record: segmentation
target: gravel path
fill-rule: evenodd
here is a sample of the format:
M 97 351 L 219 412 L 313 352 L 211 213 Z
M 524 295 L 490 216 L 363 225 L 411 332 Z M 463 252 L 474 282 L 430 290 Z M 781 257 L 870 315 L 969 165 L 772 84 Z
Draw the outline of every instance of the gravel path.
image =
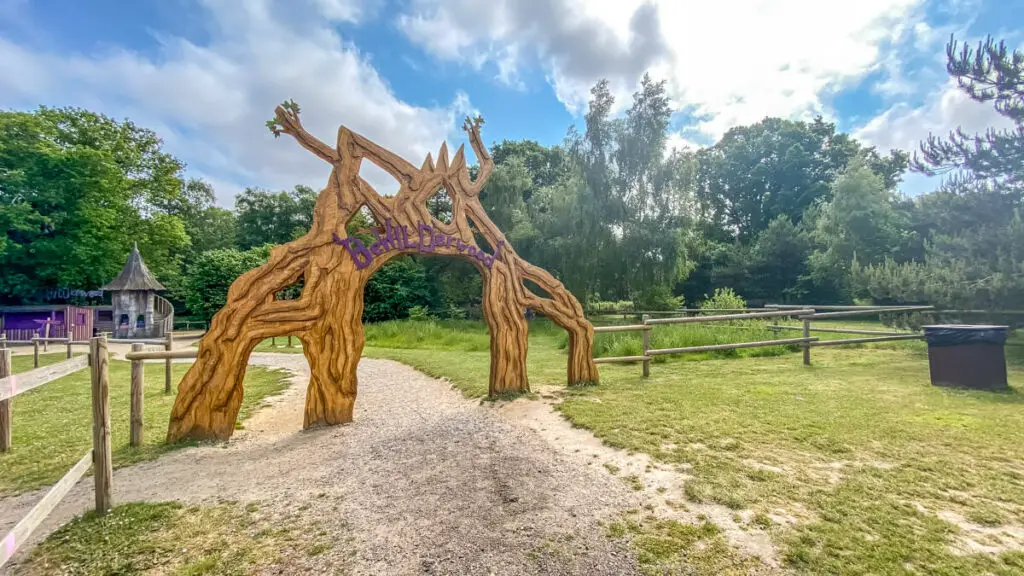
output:
M 634 555 L 620 543 L 608 539 L 599 523 L 616 517 L 622 510 L 642 506 L 644 497 L 604 470 L 601 443 L 560 445 L 548 429 L 573 430 L 542 402 L 522 400 L 499 406 L 467 400 L 447 385 L 394 361 L 361 359 L 355 423 L 301 432 L 303 403 L 308 371 L 304 356 L 292 354 L 253 354 L 250 363 L 287 368 L 295 374 L 290 388 L 253 416 L 230 443 L 180 450 L 153 461 L 114 471 L 115 502 L 175 500 L 202 502 L 224 500 L 258 503 L 267 514 L 301 518 L 336 542 L 332 551 L 289 567 L 288 573 L 425 574 L 631 574 L 637 571 Z M 91 478 L 79 484 L 39 530 L 39 538 L 92 505 Z M 0 533 L 4 532 L 42 496 L 40 491 L 0 500 Z M 539 419 L 524 417 L 541 409 Z

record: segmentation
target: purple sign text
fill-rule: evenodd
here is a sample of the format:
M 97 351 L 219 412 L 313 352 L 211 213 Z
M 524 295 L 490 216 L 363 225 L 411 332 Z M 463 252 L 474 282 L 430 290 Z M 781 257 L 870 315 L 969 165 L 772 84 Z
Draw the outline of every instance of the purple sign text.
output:
M 356 269 L 360 270 L 370 265 L 375 257 L 393 250 L 417 250 L 422 253 L 434 253 L 439 248 L 454 248 L 460 253 L 464 252 L 480 261 L 486 268 L 491 268 L 494 261 L 500 257 L 505 242 L 498 242 L 494 255 L 488 254 L 474 245 L 465 243 L 459 238 L 436 231 L 432 227 L 421 222 L 413 233 L 418 242 L 410 242 L 410 231 L 408 226 L 393 226 L 390 219 L 386 221 L 385 234 L 383 238 L 376 229 L 372 232 L 377 239 L 367 247 L 360 239 L 352 237 L 340 238 L 337 234 L 333 235 L 334 242 L 344 247 L 356 265 Z

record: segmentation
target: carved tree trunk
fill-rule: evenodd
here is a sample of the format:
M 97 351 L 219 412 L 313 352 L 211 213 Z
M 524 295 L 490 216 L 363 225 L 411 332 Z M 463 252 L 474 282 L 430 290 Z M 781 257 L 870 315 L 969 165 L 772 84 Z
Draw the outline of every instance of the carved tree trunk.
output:
M 577 300 L 549 273 L 522 260 L 486 214 L 477 196 L 493 169 L 493 163 L 479 136 L 479 121 L 468 120 L 464 126 L 481 165 L 476 180 L 470 178 L 461 147 L 450 164 L 446 147 L 443 143 L 436 164 L 429 154 L 420 170 L 358 134 L 341 127 L 334 149 L 306 132 L 299 121 L 297 105 L 278 106 L 273 131 L 292 135 L 301 145 L 333 166 L 330 182 L 319 195 L 310 232 L 301 238 L 272 250 L 268 263 L 239 277 L 230 287 L 226 306 L 217 313 L 200 345 L 199 356 L 182 381 L 171 415 L 167 438 L 225 439 L 231 436 L 243 394 L 243 379 L 249 355 L 260 341 L 274 335 L 298 335 L 312 372 L 306 398 L 304 427 L 351 422 L 357 387 L 357 366 L 364 344 L 362 318 L 364 284 L 381 265 L 401 254 L 418 253 L 457 257 L 471 261 L 481 273 L 484 287 L 483 312 L 491 337 L 490 395 L 529 390 L 526 366 L 528 325 L 523 312 L 532 307 L 569 332 L 567 371 L 569 385 L 595 383 L 600 379 L 592 357 L 593 330 Z M 367 157 L 401 182 L 400 191 L 393 197 L 381 197 L 358 175 L 360 163 Z M 377 241 L 368 246 L 346 234 L 346 224 L 364 205 L 374 214 Z M 453 202 L 453 222 L 443 223 L 430 216 L 425 202 L 443 187 Z M 304 277 L 303 294 L 296 300 L 278 301 L 274 294 Z M 532 280 L 551 297 L 539 297 L 524 286 L 523 279 Z M 488 255 L 475 241 L 476 231 L 495 251 Z

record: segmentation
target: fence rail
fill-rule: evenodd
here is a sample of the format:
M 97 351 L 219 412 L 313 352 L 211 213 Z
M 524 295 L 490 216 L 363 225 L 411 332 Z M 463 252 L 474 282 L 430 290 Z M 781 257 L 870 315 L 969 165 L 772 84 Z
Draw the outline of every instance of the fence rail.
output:
M 604 333 L 626 331 L 651 330 L 651 326 L 642 324 L 640 325 L 631 325 L 609 326 L 594 327 L 595 333 Z
M 0 400 L 6 400 L 23 393 L 85 368 L 89 365 L 89 355 L 81 355 L 58 363 L 39 368 L 18 375 L 10 374 L 0 380 Z
M 650 349 L 650 334 L 655 325 L 691 323 L 706 323 L 757 318 L 773 318 L 798 316 L 802 314 L 814 314 L 814 309 L 757 311 L 756 310 L 738 314 L 715 314 L 707 316 L 698 316 L 652 319 L 646 313 L 642 317 L 643 324 L 634 325 L 594 327 L 595 333 L 638 331 L 642 332 L 642 355 L 594 358 L 595 363 L 623 363 L 642 362 L 642 376 L 648 377 L 650 372 L 650 362 L 654 356 L 663 355 L 784 345 L 801 343 L 806 345 L 819 339 L 805 334 L 803 338 L 781 339 L 768 341 L 748 342 L 678 348 Z M 704 312 L 717 312 L 722 310 L 695 309 Z
M 701 316 L 674 318 L 650 319 L 645 322 L 648 324 L 672 324 L 702 322 L 708 322 L 738 320 L 746 320 L 754 318 L 764 318 L 794 316 L 798 316 L 814 314 L 814 309 L 798 309 L 796 310 L 786 310 L 737 314 Z
M 129 352 L 124 355 L 126 359 L 132 361 L 157 360 L 198 358 L 198 349 L 190 348 L 191 349 L 165 350 L 146 350 Z
M 903 312 L 917 312 L 934 310 L 933 306 L 916 306 L 914 307 L 890 308 L 882 308 L 858 310 L 818 313 L 813 312 L 805 317 L 812 319 L 822 319 L 843 318 L 870 315 L 877 315 L 886 313 Z
M 811 332 L 833 333 L 846 334 L 870 335 L 883 336 L 898 336 L 908 334 L 905 332 L 894 332 L 854 329 L 830 328 L 810 328 Z M 803 328 L 798 326 L 772 325 L 767 328 L 774 330 L 803 330 Z
M 10 403 L 13 397 L 28 390 L 50 382 L 86 367 L 90 367 L 93 429 L 93 446 L 47 493 L 14 527 L 0 542 L 0 567 L 4 566 L 32 533 L 85 474 L 92 464 L 94 473 L 96 513 L 105 514 L 111 506 L 112 478 L 112 458 L 110 438 L 109 377 L 109 358 L 106 340 L 100 336 L 89 340 L 89 354 L 19 375 L 12 375 L 10 350 L 0 350 L 0 394 L 6 394 L 0 405 L 0 447 L 5 451 L 10 450 Z
M 916 340 L 923 339 L 923 334 L 902 334 L 892 336 L 868 338 L 857 338 L 834 340 L 827 340 L 815 342 L 811 344 L 812 347 L 846 345 L 847 344 L 856 344 L 905 340 Z
M 810 337 L 806 338 L 797 338 L 752 342 L 696 346 L 688 347 L 648 350 L 646 353 L 652 356 L 674 354 L 740 349 L 781 345 L 798 344 L 817 341 L 818 337 Z

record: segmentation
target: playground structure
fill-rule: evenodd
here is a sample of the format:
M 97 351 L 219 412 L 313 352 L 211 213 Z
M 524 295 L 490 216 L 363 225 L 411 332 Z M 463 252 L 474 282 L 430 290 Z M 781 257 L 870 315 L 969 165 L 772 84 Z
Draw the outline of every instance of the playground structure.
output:
M 436 161 L 428 154 L 420 169 L 342 125 L 334 147 L 309 134 L 300 123 L 298 106 L 289 101 L 276 108 L 275 118 L 267 123 L 275 135 L 286 134 L 332 167 L 330 179 L 317 198 L 312 227 L 304 237 L 273 249 L 268 263 L 239 277 L 230 287 L 226 305 L 214 317 L 199 347 L 198 358 L 180 384 L 166 438 L 225 439 L 231 436 L 242 399 L 244 370 L 250 353 L 261 340 L 275 336 L 298 336 L 312 373 L 305 401 L 304 427 L 351 422 L 357 386 L 356 368 L 364 345 L 362 320 L 364 285 L 385 262 L 402 254 L 417 252 L 468 259 L 483 278 L 482 307 L 490 335 L 489 393 L 493 396 L 529 390 L 526 364 L 528 323 L 523 310 L 531 309 L 544 315 L 568 332 L 567 380 L 570 385 L 597 382 L 600 376 L 592 356 L 593 329 L 577 299 L 550 273 L 523 260 L 484 211 L 478 196 L 495 166 L 480 136 L 481 118 L 467 119 L 463 126 L 480 166 L 472 179 L 462 146 L 450 161 L 447 146 L 442 144 Z M 400 188 L 394 196 L 381 196 L 359 175 L 362 160 L 369 160 L 398 180 Z M 345 231 L 348 223 L 364 207 L 372 214 L 376 241 L 368 247 Z M 448 194 L 452 204 L 452 222 L 442 222 L 429 213 L 426 202 L 438 194 Z M 276 293 L 302 279 L 302 295 L 296 300 L 277 300 Z M 528 280 L 547 295 L 538 294 L 525 285 Z

